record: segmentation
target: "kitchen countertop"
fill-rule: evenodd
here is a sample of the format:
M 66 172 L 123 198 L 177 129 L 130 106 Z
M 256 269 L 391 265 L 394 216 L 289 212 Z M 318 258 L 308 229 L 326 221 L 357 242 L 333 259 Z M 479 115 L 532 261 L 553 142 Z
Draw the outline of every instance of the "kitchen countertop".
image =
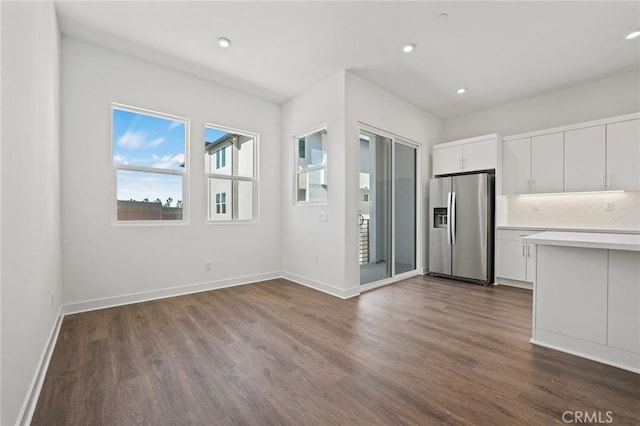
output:
M 525 242 L 543 245 L 548 245 L 593 248 L 619 250 L 640 251 L 640 235 L 636 234 L 605 233 L 583 232 L 567 232 L 547 231 L 528 236 L 521 238 Z
M 501 225 L 496 228 L 499 230 L 512 230 L 535 231 L 558 231 L 571 232 L 594 233 L 628 234 L 640 235 L 640 230 L 609 229 L 603 228 L 568 227 L 552 226 L 531 226 L 509 225 Z

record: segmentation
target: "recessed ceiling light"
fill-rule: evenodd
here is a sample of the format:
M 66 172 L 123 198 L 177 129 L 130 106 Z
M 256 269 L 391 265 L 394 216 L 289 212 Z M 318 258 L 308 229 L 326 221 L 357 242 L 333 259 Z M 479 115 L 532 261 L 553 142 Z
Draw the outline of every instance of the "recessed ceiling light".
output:
M 408 53 L 412 52 L 415 48 L 417 46 L 413 43 L 411 43 L 406 45 L 405 45 L 402 50 L 404 53 Z
M 230 47 L 231 43 L 231 41 L 227 38 L 223 37 L 219 37 L 218 39 L 218 43 L 220 47 L 226 48 Z
M 457 90 L 458 95 L 459 94 L 463 94 L 466 93 L 467 89 L 466 87 L 462 87 Z
M 436 18 L 437 21 L 446 21 L 448 18 L 448 14 L 446 13 L 440 13 Z
M 626 38 L 627 40 L 631 40 L 640 37 L 640 30 L 635 30 L 627 35 Z

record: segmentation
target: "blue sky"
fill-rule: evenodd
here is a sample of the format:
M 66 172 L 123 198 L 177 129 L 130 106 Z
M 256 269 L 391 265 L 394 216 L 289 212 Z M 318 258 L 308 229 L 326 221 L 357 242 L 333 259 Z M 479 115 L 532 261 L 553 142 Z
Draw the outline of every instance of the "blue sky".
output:
M 113 159 L 115 164 L 125 164 L 139 166 L 175 169 L 179 169 L 181 164 L 185 162 L 185 123 L 158 117 L 145 115 L 118 109 L 113 109 Z
M 225 131 L 208 127 L 206 127 L 205 130 L 205 141 L 208 142 L 213 142 L 223 136 L 229 133 Z

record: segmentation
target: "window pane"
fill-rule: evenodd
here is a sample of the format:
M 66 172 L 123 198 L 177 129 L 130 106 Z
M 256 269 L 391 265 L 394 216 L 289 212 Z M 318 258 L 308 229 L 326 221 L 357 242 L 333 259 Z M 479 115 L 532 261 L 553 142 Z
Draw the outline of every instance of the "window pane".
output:
M 182 202 L 182 176 L 122 170 L 117 170 L 117 220 L 182 220 L 183 215 Z
M 234 175 L 244 177 L 254 177 L 254 138 L 242 135 L 239 135 L 237 145 L 237 164 L 234 170 Z
M 255 139 L 250 136 L 235 133 L 231 133 L 223 130 L 210 127 L 205 127 L 205 173 L 218 174 L 223 175 L 249 177 L 254 177 L 254 159 Z
M 237 207 L 234 203 L 234 207 L 236 210 L 235 218 L 239 220 L 253 220 L 253 182 L 245 181 L 236 181 L 234 195 L 236 195 Z
M 304 170 L 311 166 L 318 166 L 326 164 L 327 156 L 326 152 L 327 134 L 326 130 L 322 130 L 298 139 L 298 164 L 299 170 Z
M 327 200 L 327 192 L 326 169 L 322 169 L 309 172 L 299 173 L 298 176 L 298 202 L 322 202 Z
M 121 109 L 113 108 L 113 164 L 119 164 L 169 169 L 180 169 L 185 167 L 186 122 L 179 120 L 174 120 Z
M 231 200 L 232 185 L 234 181 L 227 179 L 220 179 L 208 178 L 208 198 L 209 202 L 208 209 L 208 220 L 232 220 L 231 209 L 227 207 L 227 200 Z M 228 193 L 230 197 L 226 197 Z
M 208 220 L 214 221 L 237 220 L 253 220 L 253 182 L 247 181 L 239 181 L 230 179 L 210 178 L 208 180 L 209 203 L 208 210 Z

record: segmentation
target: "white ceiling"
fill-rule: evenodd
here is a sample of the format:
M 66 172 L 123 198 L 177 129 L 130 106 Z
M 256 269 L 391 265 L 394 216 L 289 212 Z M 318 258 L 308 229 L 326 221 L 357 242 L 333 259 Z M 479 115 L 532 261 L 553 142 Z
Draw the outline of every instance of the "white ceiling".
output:
M 640 27 L 640 1 L 508 2 L 269 2 L 169 2 L 57 1 L 56 6 L 63 34 L 166 65 L 278 103 L 283 103 L 340 69 L 348 69 L 440 118 L 445 119 L 640 68 L 640 39 L 626 41 L 626 34 Z M 234 44 L 228 50 L 217 47 L 218 36 L 228 37 Z M 418 45 L 413 53 L 401 53 L 401 47 L 410 42 Z M 459 86 L 469 87 L 468 93 L 462 96 L 455 94 Z M 445 21 L 436 20 L 437 15 L 445 11 L 450 17 Z

